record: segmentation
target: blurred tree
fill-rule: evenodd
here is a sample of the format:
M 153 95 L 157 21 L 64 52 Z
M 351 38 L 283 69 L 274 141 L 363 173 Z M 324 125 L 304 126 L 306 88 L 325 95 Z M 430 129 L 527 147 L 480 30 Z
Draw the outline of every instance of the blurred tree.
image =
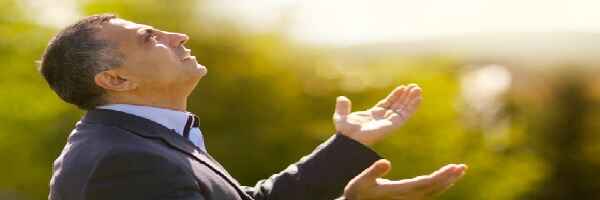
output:
M 115 13 L 124 18 L 165 30 L 187 33 L 191 38 L 187 45 L 200 62 L 208 67 L 209 72 L 190 98 L 189 110 L 200 116 L 209 151 L 244 184 L 251 184 L 280 170 L 309 152 L 318 144 L 334 133 L 331 118 L 336 95 L 346 95 L 353 100 L 354 110 L 365 109 L 387 94 L 390 89 L 399 84 L 414 82 L 423 86 L 425 99 L 420 110 L 402 129 L 375 148 L 394 163 L 391 178 L 406 178 L 426 173 L 448 162 L 465 162 L 471 166 L 466 178 L 440 199 L 492 199 L 499 200 L 522 199 L 563 199 L 567 196 L 591 199 L 598 194 L 598 161 L 591 138 L 598 138 L 598 104 L 589 103 L 582 89 L 580 75 L 572 76 L 572 83 L 562 87 L 546 86 L 552 91 L 563 91 L 548 101 L 526 99 L 519 93 L 509 93 L 504 101 L 508 102 L 506 127 L 492 133 L 487 129 L 469 126 L 477 121 L 465 117 L 468 111 L 462 108 L 460 80 L 464 64 L 461 59 L 443 56 L 409 57 L 392 54 L 380 57 L 357 55 L 338 56 L 330 49 L 303 46 L 290 42 L 281 30 L 257 33 L 243 30 L 222 19 L 206 17 L 198 13 L 205 1 L 117 0 L 89 0 L 76 3 L 84 15 L 106 12 Z M 47 195 L 52 162 L 60 152 L 70 131 L 83 112 L 62 102 L 48 87 L 36 70 L 35 61 L 39 59 L 48 41 L 58 29 L 37 24 L 31 16 L 34 12 L 23 7 L 22 1 L 4 0 L 0 2 L 0 58 L 5 66 L 0 69 L 0 158 L 2 158 L 0 186 L 0 199 L 44 199 Z M 518 88 L 531 96 L 538 96 L 542 92 L 529 84 Z M 530 82 L 529 78 L 522 78 L 517 81 Z M 559 82 L 557 77 L 546 82 Z
M 536 134 L 531 138 L 536 145 L 536 150 L 547 164 L 550 171 L 548 175 L 535 190 L 527 194 L 524 199 L 544 199 L 553 200 L 572 199 L 591 200 L 600 198 L 600 191 L 598 167 L 585 157 L 583 151 L 591 135 L 587 132 L 595 130 L 586 130 L 585 122 L 590 113 L 593 102 L 587 98 L 585 88 L 586 80 L 582 74 L 570 70 L 561 74 L 552 100 L 554 106 L 545 110 L 543 115 L 534 122 L 532 133 Z

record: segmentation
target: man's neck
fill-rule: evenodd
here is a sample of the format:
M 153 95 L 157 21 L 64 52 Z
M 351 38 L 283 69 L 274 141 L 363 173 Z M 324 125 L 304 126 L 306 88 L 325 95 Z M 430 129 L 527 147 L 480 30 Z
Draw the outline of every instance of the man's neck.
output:
M 112 99 L 107 102 L 107 104 L 126 104 L 155 107 L 167 109 L 181 111 L 187 111 L 187 100 L 186 98 L 178 100 L 174 100 L 165 98 L 145 98 L 141 99 Z

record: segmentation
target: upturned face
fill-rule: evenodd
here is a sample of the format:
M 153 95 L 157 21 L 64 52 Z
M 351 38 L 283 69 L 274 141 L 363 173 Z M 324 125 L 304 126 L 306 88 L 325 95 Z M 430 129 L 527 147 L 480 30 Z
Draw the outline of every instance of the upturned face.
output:
M 207 72 L 206 66 L 198 64 L 196 57 L 191 55 L 191 51 L 184 46 L 185 42 L 190 38 L 187 35 L 159 30 L 147 25 L 139 24 L 125 20 L 116 18 L 111 20 L 107 23 L 103 24 L 98 36 L 111 42 L 117 45 L 119 51 L 124 57 L 124 61 L 122 65 L 112 70 L 121 78 L 125 79 L 130 82 L 131 87 L 127 90 L 118 92 L 130 92 L 138 96 L 152 95 L 157 96 L 163 95 L 172 96 L 183 95 L 187 96 L 193 90 L 197 83 Z

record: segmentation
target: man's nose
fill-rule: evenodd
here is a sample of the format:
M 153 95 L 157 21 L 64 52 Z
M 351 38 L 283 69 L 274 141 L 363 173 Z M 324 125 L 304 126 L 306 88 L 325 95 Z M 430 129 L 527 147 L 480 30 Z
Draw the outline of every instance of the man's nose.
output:
M 189 36 L 185 34 L 179 33 L 167 33 L 170 41 L 170 47 L 171 45 L 174 49 L 175 48 L 179 46 L 184 44 L 189 40 Z

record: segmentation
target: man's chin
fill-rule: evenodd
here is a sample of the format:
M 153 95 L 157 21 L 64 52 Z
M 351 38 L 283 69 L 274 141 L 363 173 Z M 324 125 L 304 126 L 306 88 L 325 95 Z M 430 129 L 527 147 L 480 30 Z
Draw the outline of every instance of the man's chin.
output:
M 196 69 L 194 69 L 198 71 L 200 76 L 202 76 L 202 77 L 206 75 L 208 71 L 206 67 L 200 64 L 196 64 Z
M 196 87 L 201 79 L 207 74 L 207 71 L 205 67 L 200 65 L 198 65 L 197 68 L 194 69 L 194 71 L 185 75 L 187 80 L 186 82 L 187 82 L 186 84 L 190 85 L 192 89 Z
M 183 63 L 183 68 L 187 68 L 186 71 L 190 69 L 189 73 L 193 73 L 193 75 L 198 76 L 203 76 L 207 74 L 207 68 L 194 60 L 194 62 Z M 191 61 L 190 59 L 189 61 Z

